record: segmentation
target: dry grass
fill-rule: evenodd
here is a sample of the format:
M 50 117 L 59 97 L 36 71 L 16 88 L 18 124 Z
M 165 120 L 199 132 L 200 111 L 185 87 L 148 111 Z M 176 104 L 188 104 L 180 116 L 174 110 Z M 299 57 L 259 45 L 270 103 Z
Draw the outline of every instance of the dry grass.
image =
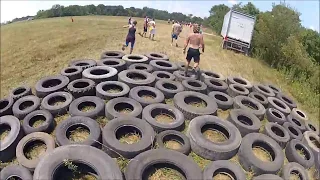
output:
M 37 159 L 41 154 L 45 153 L 47 148 L 45 144 L 42 142 L 38 142 L 31 145 L 32 146 L 27 147 L 26 152 L 24 153 L 26 158 L 30 160 Z
M 155 170 L 155 172 L 151 174 L 148 178 L 148 180 L 169 180 L 167 179 L 174 180 L 181 180 L 185 179 L 181 173 L 175 170 L 170 168 L 164 167 L 165 168 L 160 168 Z
M 166 141 L 164 144 L 164 145 L 166 148 L 176 150 L 181 148 L 182 146 L 180 143 L 174 140 L 169 140 L 171 141 Z
M 96 120 L 102 129 L 106 124 L 107 124 L 109 120 L 105 117 L 104 116 L 100 116 L 96 118 Z
M 254 172 L 252 171 L 245 171 L 241 166 L 241 164 L 240 164 L 238 155 L 236 155 L 230 159 L 230 161 L 238 165 L 242 168 L 246 175 L 246 179 L 249 180 L 251 180 L 253 178 L 254 174 Z
M 132 110 L 128 108 L 124 108 L 126 109 L 122 109 L 118 111 L 119 113 L 124 114 L 128 114 L 132 112 Z
M 211 129 L 204 131 L 203 134 L 205 137 L 207 139 L 211 141 L 216 143 L 220 143 L 226 141 L 228 139 L 222 132 L 214 130 L 209 130 Z
M 272 158 L 269 152 L 264 149 L 265 148 L 259 147 L 253 147 L 252 150 L 255 156 L 261 160 L 262 161 L 267 162 L 271 162 L 272 160 Z
M 144 95 L 140 97 L 147 101 L 150 101 L 154 99 L 156 97 L 149 95 Z
M 82 108 L 79 110 L 83 112 L 88 112 L 94 110 L 95 108 L 95 106 L 86 106 Z
M 169 98 L 171 99 L 165 99 L 165 103 L 169 105 L 174 106 L 173 98 Z
M 299 149 L 301 150 L 297 150 L 298 154 L 304 159 L 307 159 L 306 154 L 303 149 Z
M 213 177 L 213 180 L 234 180 L 232 176 L 226 173 L 219 173 Z
M 14 158 L 7 162 L 4 162 L 0 161 L 0 169 L 1 169 L 9 165 L 18 165 L 19 163 L 16 157 L 14 157 Z
M 170 123 L 174 122 L 174 118 L 171 116 L 167 114 L 162 113 L 160 114 L 156 116 L 155 115 L 155 119 L 157 122 L 167 124 L 165 123 Z
M 191 157 L 198 165 L 202 170 L 212 161 L 203 158 L 199 156 L 193 152 L 192 151 L 189 155 L 189 157 Z
M 40 119 L 36 121 L 32 124 L 33 129 L 34 128 L 36 128 L 42 125 L 45 121 L 46 120 Z
M 113 89 L 110 89 L 106 91 L 109 93 L 117 93 L 121 92 L 121 90 L 117 88 Z
M 74 130 L 70 131 L 70 134 L 68 138 L 70 141 L 77 142 L 82 142 L 84 141 L 89 137 L 90 133 L 88 130 L 82 127 L 78 127 Z
M 229 115 L 230 111 L 230 109 L 224 111 L 220 109 L 218 109 L 217 112 L 217 116 L 221 119 L 226 120 Z
M 130 133 L 123 135 L 125 136 L 120 137 L 119 141 L 122 143 L 127 144 L 133 144 L 139 142 L 141 138 L 140 134 L 133 132 L 135 133 Z
M 198 108 L 203 108 L 207 106 L 205 102 L 203 101 L 199 101 L 201 102 L 194 101 L 196 102 L 191 102 L 187 104 Z
M 10 128 L 3 128 L 5 129 L 0 129 L 0 139 L 1 141 L 5 139 L 8 135 L 10 132 Z

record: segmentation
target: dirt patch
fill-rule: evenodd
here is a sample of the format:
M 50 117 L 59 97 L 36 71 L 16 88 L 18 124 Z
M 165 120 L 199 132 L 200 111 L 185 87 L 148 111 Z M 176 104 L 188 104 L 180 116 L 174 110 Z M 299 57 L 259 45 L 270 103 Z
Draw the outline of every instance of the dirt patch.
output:
M 31 160 L 36 159 L 41 155 L 45 153 L 47 148 L 45 144 L 41 141 L 36 141 L 32 142 L 32 144 L 26 146 L 24 150 L 24 154 L 27 159 Z
M 167 179 L 176 180 L 181 180 L 185 179 L 181 173 L 173 169 L 169 168 L 165 168 L 167 167 L 164 168 L 156 169 L 155 172 L 148 177 L 148 180 L 169 180 Z
M 68 137 L 69 140 L 75 142 L 82 142 L 86 140 L 89 136 L 90 135 L 90 131 L 87 129 L 83 127 L 77 127 L 77 128 L 69 132 L 70 133 Z
M 165 123 L 170 123 L 174 122 L 174 118 L 171 116 L 167 114 L 162 113 L 158 115 L 155 117 L 155 119 L 156 121 L 162 123 L 167 124 Z
M 176 149 L 181 149 L 182 145 L 178 142 L 173 140 L 169 140 L 171 141 L 166 141 L 164 144 L 165 147 L 169 149 L 178 150 Z
M 120 137 L 119 141 L 122 143 L 127 144 L 133 144 L 139 142 L 141 138 L 140 134 L 136 133 L 130 133 L 126 134 L 124 136 Z
M 205 137 L 207 139 L 211 141 L 216 143 L 220 143 L 226 141 L 228 139 L 222 132 L 215 130 L 207 129 L 209 130 L 204 131 L 203 134 Z
M 266 162 L 270 162 L 272 161 L 272 157 L 270 153 L 268 151 L 261 147 L 257 146 L 255 147 L 253 147 L 252 150 L 255 156 L 261 160 L 262 161 Z

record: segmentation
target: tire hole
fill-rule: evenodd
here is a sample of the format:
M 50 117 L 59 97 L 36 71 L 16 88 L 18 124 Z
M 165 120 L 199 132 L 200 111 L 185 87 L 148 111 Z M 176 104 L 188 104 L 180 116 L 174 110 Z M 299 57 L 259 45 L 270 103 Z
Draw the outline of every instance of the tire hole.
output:
M 57 86 L 61 84 L 63 82 L 59 79 L 50 79 L 45 81 L 44 81 L 42 85 L 44 88 L 49 88 Z
M 310 159 L 310 155 L 308 151 L 307 152 L 307 148 L 306 150 L 302 145 L 298 144 L 297 145 L 296 143 L 295 148 L 297 152 L 303 159 L 308 160 Z
M 236 90 L 241 92 L 245 92 L 245 89 L 243 87 L 234 85 L 235 86 L 233 86 L 235 90 L 236 88 Z
M 38 115 L 36 115 L 31 118 L 29 122 L 29 126 L 35 128 L 36 128 L 42 125 L 46 120 L 45 116 L 44 116 L 40 114 Z
M 244 124 L 250 126 L 254 125 L 253 124 L 253 122 L 249 117 L 242 115 L 241 115 L 237 117 L 238 121 L 239 121 Z
M 214 86 L 219 86 L 219 87 L 223 86 L 222 83 L 212 80 L 209 80 L 211 84 L 216 85 Z
M 182 145 L 185 144 L 184 140 L 179 136 L 173 134 L 167 135 L 163 137 L 164 148 L 165 146 L 166 148 L 176 150 L 181 149 Z
M 309 128 L 314 131 L 316 131 L 316 129 L 312 124 L 308 124 Z
M 127 73 L 127 77 L 134 80 L 143 80 L 147 79 L 143 74 L 131 72 L 129 73 Z
M 125 125 L 127 126 L 123 126 L 117 129 L 115 133 L 116 137 L 121 143 L 126 144 L 133 144 L 139 142 L 141 139 L 142 135 L 141 131 L 137 128 L 133 126 L 131 126 Z
M 301 123 L 296 119 L 292 119 L 292 120 L 296 125 L 300 127 L 301 125 Z
M 252 95 L 255 96 L 253 97 L 260 101 L 264 101 L 263 97 L 257 94 Z
M 267 162 L 269 162 L 274 161 L 275 157 L 275 153 L 271 147 L 267 143 L 259 141 L 257 141 L 252 144 L 252 149 L 253 153 L 256 157 L 262 161 Z
M 170 76 L 164 73 L 159 73 L 155 75 L 159 78 L 165 79 L 169 79 L 170 77 Z
M 109 71 L 105 69 L 93 69 L 95 70 L 91 70 L 90 73 L 90 74 L 95 75 L 105 75 L 109 73 L 111 71 Z
M 19 105 L 19 108 L 20 110 L 24 110 L 34 105 L 34 102 L 32 101 L 25 101 Z
M 128 56 L 128 59 L 133 60 L 141 60 L 143 58 L 139 56 L 134 56 L 130 55 L 132 56 Z
M 77 124 L 70 126 L 66 131 L 66 135 L 67 137 L 70 141 L 80 143 L 78 142 L 83 142 L 89 137 L 90 133 L 90 131 L 88 127 L 82 124 Z
M 105 65 L 109 65 L 114 66 L 115 65 L 119 65 L 119 62 L 115 61 L 109 61 L 111 60 L 107 61 L 103 61 L 104 66 Z
M 226 102 L 229 100 L 224 96 L 219 94 L 215 94 L 214 97 L 219 100 L 222 101 Z
M 158 66 L 167 67 L 171 67 L 173 66 L 169 63 L 164 62 L 160 61 L 158 61 L 154 63 L 158 65 Z
M 234 173 L 230 170 L 225 168 L 220 168 L 216 170 L 213 174 L 213 180 L 236 180 L 237 178 Z
M 293 102 L 289 99 L 285 97 L 282 97 L 282 99 L 286 102 L 290 104 L 293 104 Z
M 7 177 L 7 180 L 24 180 L 19 177 L 14 175 L 12 176 L 11 175 L 8 179 Z
M 66 68 L 64 72 L 67 73 L 73 73 L 77 71 L 77 69 L 73 68 L 68 68 L 67 70 Z
M 88 101 L 84 101 L 86 102 L 82 102 L 78 105 L 78 109 L 83 112 L 88 112 L 92 111 L 96 108 L 96 104 L 92 102 Z
M 147 67 L 141 66 L 135 66 L 135 69 L 140 70 L 147 70 Z
M 53 180 L 67 179 L 78 180 L 95 180 L 99 179 L 97 172 L 93 168 L 88 165 L 76 161 L 72 161 L 67 159 L 65 159 L 56 169 L 53 174 Z
M 199 108 L 203 108 L 207 107 L 207 103 L 202 99 L 194 96 L 189 96 L 185 98 L 184 101 L 186 104 Z
M 297 112 L 296 110 L 297 114 L 304 118 L 305 118 L 304 112 L 303 114 L 301 111 L 297 110 Z
M 9 101 L 8 100 L 4 100 L 0 102 L 0 109 L 4 109 L 5 108 L 9 105 Z
M 276 99 L 273 99 L 274 104 L 283 109 L 285 109 L 285 107 L 281 101 Z
M 118 56 L 120 54 L 116 53 L 109 52 L 104 54 L 108 55 L 106 56 Z
M 276 117 L 280 119 L 283 117 L 279 114 L 279 113 L 275 111 L 271 111 L 272 114 Z
M 201 132 L 204 136 L 207 139 L 215 143 L 221 143 L 229 139 L 230 135 L 228 131 L 228 130 L 221 126 L 217 124 L 206 124 L 201 128 Z
M 123 102 L 124 103 L 117 103 L 114 107 L 114 109 L 118 112 L 122 114 L 126 114 L 131 113 L 134 109 L 134 108 L 131 104 Z
M 205 75 L 215 78 L 220 78 L 220 76 L 214 73 L 210 72 L 204 72 Z
M 187 179 L 186 176 L 180 168 L 174 165 L 167 163 L 159 163 L 150 165 L 149 166 L 147 169 L 146 168 L 142 175 L 142 179 L 155 180 L 164 179 L 168 179 L 183 180 Z
M 175 118 L 176 118 L 174 113 L 170 110 L 162 108 L 156 108 L 152 110 L 151 113 L 152 118 L 154 118 L 157 122 L 161 123 L 166 124 L 174 122 Z
M 73 65 L 78 66 L 89 66 L 91 64 L 83 62 L 80 62 Z
M 139 92 L 138 90 L 138 95 L 139 97 L 144 99 L 144 100 L 148 101 L 152 100 L 156 98 L 156 94 L 154 92 L 147 90 L 140 90 Z
M 167 89 L 173 90 L 177 90 L 178 89 L 176 85 L 169 83 L 164 83 L 162 86 Z
M 296 136 L 300 135 L 299 134 L 298 131 L 295 131 L 297 130 L 292 127 L 290 125 L 288 128 L 290 132 L 294 134 Z
M 54 96 L 56 97 L 52 97 L 48 100 L 48 104 L 51 106 L 58 106 L 62 104 L 66 101 L 66 98 L 63 96 Z
M 13 92 L 13 95 L 18 95 L 23 93 L 27 90 L 26 89 L 22 87 L 17 89 Z
M 249 108 L 254 110 L 258 110 L 259 109 L 257 105 L 256 105 L 252 102 L 248 100 L 242 100 L 241 103 L 245 106 Z
M 23 149 L 24 156 L 28 159 L 30 160 L 37 159 L 43 154 L 46 152 L 47 148 L 46 144 L 43 141 L 39 140 L 33 140 L 26 143 L 26 144 Z
M 266 93 L 271 93 L 269 90 L 264 87 L 260 85 L 256 86 L 262 91 Z
M 283 137 L 286 135 L 284 133 L 279 127 L 273 126 L 272 125 L 271 130 L 272 132 L 278 136 Z
M 290 178 L 288 179 L 293 180 L 302 180 L 303 178 L 303 177 L 300 172 L 296 170 L 292 170 L 290 173 Z
M 320 143 L 316 138 L 312 137 L 310 137 L 310 141 L 318 148 L 320 149 Z
M 158 58 L 162 58 L 164 57 L 158 54 L 150 54 L 150 56 Z
M 195 81 L 187 81 L 187 84 L 194 87 L 201 87 L 201 84 Z
M 73 84 L 73 87 L 76 88 L 85 88 L 89 86 L 90 84 L 87 82 L 83 82 L 79 81 L 81 82 L 77 82 Z
M 237 83 L 244 85 L 248 85 L 247 84 L 244 80 L 237 78 L 232 79 Z
M 9 134 L 11 130 L 10 126 L 6 124 L 0 124 L 0 140 L 3 141 Z
M 108 93 L 119 93 L 123 91 L 123 88 L 121 86 L 114 84 L 107 84 L 103 86 L 102 85 L 102 90 Z

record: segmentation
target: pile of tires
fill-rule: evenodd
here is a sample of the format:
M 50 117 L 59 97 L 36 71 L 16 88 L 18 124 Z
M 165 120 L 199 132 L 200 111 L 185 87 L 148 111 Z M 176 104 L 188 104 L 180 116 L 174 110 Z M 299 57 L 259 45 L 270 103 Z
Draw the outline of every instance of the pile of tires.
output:
M 115 51 L 102 52 L 101 60 L 84 59 L 72 60 L 68 67 L 62 69 L 60 74 L 42 78 L 36 83 L 34 93 L 28 85 L 12 89 L 9 96 L 0 100 L 0 130 L 1 134 L 0 149 L 1 170 L 0 179 L 18 178 L 23 179 L 62 179 L 66 173 L 91 169 L 88 173 L 98 179 L 146 179 L 153 168 L 169 167 L 179 172 L 186 179 L 209 179 L 222 174 L 231 179 L 246 179 L 245 171 L 254 172 L 254 179 L 288 179 L 293 172 L 303 179 L 309 179 L 307 169 L 315 167 L 319 173 L 319 151 L 320 147 L 319 128 L 311 122 L 305 112 L 299 109 L 293 99 L 271 84 L 254 84 L 239 76 L 224 77 L 219 73 L 208 71 L 195 72 L 191 70 L 185 75 L 183 64 L 171 62 L 167 55 L 153 52 L 145 55 L 128 55 Z M 31 158 L 26 155 L 26 149 L 39 142 L 45 146 L 45 150 L 35 158 Z M 88 133 L 85 139 L 81 141 L 70 140 L 71 133 L 80 128 L 85 129 Z M 211 162 L 202 171 L 199 165 L 188 156 L 191 152 Z M 269 155 L 269 160 L 261 159 L 254 150 L 260 148 Z M 229 116 L 224 120 L 217 116 L 220 110 L 228 112 Z M 128 165 L 119 164 L 112 158 L 129 159 Z M 98 121 L 100 117 L 109 119 L 103 127 Z M 57 117 L 68 113 L 70 117 L 61 121 Z M 37 119 L 43 119 L 42 123 L 36 127 L 32 125 Z M 238 155 L 239 165 L 229 160 Z M 133 134 L 138 140 L 132 140 L 123 138 Z M 18 165 L 8 165 L 15 157 Z M 285 157 L 289 163 L 284 163 Z M 92 108 L 84 111 L 88 107 Z

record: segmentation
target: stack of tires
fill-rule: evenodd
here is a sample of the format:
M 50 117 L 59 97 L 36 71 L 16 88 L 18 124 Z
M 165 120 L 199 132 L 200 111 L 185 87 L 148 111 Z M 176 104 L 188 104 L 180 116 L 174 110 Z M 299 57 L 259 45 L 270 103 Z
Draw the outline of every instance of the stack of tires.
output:
M 169 167 L 178 171 L 186 179 L 210 179 L 219 174 L 224 174 L 233 179 L 246 179 L 245 171 L 252 171 L 255 179 L 289 179 L 291 174 L 297 174 L 302 179 L 309 179 L 306 169 L 315 166 L 319 173 L 319 128 L 310 122 L 306 114 L 298 108 L 293 99 L 286 95 L 278 88 L 270 84 L 252 84 L 242 77 L 232 76 L 226 78 L 218 73 L 207 71 L 195 72 L 191 70 L 184 74 L 184 64 L 171 62 L 167 55 L 153 52 L 145 55 L 132 54 L 128 55 L 115 51 L 107 51 L 101 54 L 101 60 L 84 59 L 71 61 L 68 67 L 62 69 L 60 74 L 42 78 L 36 83 L 34 93 L 28 85 L 14 88 L 8 97 L 0 100 L 0 132 L 10 131 L 0 142 L 0 160 L 6 164 L 16 157 L 19 165 L 1 166 L 0 180 L 18 177 L 22 179 L 56 179 L 63 178 L 62 168 L 75 169 L 87 166 L 97 179 L 143 179 L 148 177 L 147 172 L 153 167 Z M 36 142 L 42 142 L 46 146 L 45 151 L 35 159 L 26 158 L 25 149 Z M 70 141 L 68 133 L 80 127 L 87 129 L 90 133 L 85 140 L 80 142 Z M 212 161 L 202 170 L 194 160 L 188 156 L 191 151 L 202 158 Z M 141 137 L 137 143 L 122 143 L 118 138 L 133 133 Z M 263 162 L 252 150 L 258 147 L 269 153 L 272 160 Z M 203 133 L 207 131 L 216 132 L 226 138 L 221 142 L 211 140 Z M 123 172 L 114 158 L 131 159 Z M 217 117 L 218 110 L 228 111 L 229 115 L 226 120 Z M 104 127 L 100 127 L 97 117 L 106 117 L 109 121 Z M 70 115 L 69 119 L 58 122 L 54 118 L 66 114 Z M 30 124 L 40 118 L 45 119 L 41 125 L 34 127 Z M 178 148 L 170 148 L 166 145 L 170 140 L 179 144 Z M 239 158 L 240 165 L 229 160 L 235 156 Z M 87 106 L 94 107 L 88 111 L 83 111 Z M 285 157 L 289 162 L 285 166 Z M 260 121 L 267 120 L 265 125 Z M 302 156 L 297 152 L 304 152 Z

